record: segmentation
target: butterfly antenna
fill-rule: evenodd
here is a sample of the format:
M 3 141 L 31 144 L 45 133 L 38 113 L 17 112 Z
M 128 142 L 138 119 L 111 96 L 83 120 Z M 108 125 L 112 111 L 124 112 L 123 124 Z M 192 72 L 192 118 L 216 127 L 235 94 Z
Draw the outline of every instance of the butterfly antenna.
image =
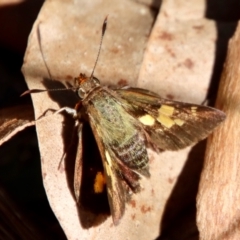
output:
M 106 16 L 103 23 L 102 28 L 102 32 L 100 41 L 97 57 L 93 68 L 90 78 L 91 80 L 93 77 L 94 72 L 99 58 L 101 50 L 103 39 L 107 26 L 107 22 L 108 16 Z
M 37 26 L 37 37 L 40 50 L 41 55 L 45 66 L 47 70 L 48 74 L 51 80 L 52 78 L 53 80 L 52 75 L 48 66 L 45 60 L 45 57 L 43 53 L 42 44 L 40 29 L 40 27 L 41 21 Z
M 103 23 L 102 27 L 102 31 L 100 43 L 98 52 L 96 60 L 91 74 L 90 79 L 92 79 L 94 72 L 95 69 L 98 61 L 101 50 L 102 43 L 103 39 L 107 26 L 107 20 L 108 16 L 106 16 Z M 75 87 L 70 87 L 72 88 L 68 88 L 52 89 L 34 89 L 28 90 L 21 94 L 20 96 L 23 96 L 29 94 L 35 93 L 55 91 L 68 90 L 73 90 L 77 88 Z M 37 32 L 38 41 L 40 46 L 40 50 L 43 58 L 44 59 L 44 63 L 47 69 L 48 73 L 50 77 L 51 80 L 52 78 L 52 76 L 50 71 L 45 61 L 45 60 L 42 49 L 41 40 L 40 29 L 40 25 L 38 25 Z

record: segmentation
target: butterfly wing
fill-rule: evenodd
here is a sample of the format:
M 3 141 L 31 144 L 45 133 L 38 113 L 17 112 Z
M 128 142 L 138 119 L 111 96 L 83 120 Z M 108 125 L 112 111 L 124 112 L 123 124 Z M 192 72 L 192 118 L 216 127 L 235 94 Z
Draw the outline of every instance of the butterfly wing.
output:
M 95 138 L 99 149 L 103 164 L 107 187 L 108 198 L 114 224 L 118 223 L 124 212 L 127 196 L 128 186 L 135 192 L 139 191 L 140 187 L 139 182 L 140 175 L 149 176 L 148 165 L 148 157 L 145 142 L 145 135 L 138 127 L 138 121 L 131 116 L 124 108 L 121 103 L 112 95 L 112 91 L 104 88 L 101 88 L 98 93 L 91 96 L 83 103 Z
M 122 182 L 118 180 L 118 174 L 116 164 L 107 151 L 102 139 L 98 133 L 94 131 L 94 135 L 98 146 L 99 148 L 103 164 L 104 171 L 104 175 L 106 179 L 107 188 L 108 200 L 110 207 L 111 212 L 112 214 L 113 222 L 116 226 L 119 222 L 119 221 L 123 215 L 125 210 L 125 192 L 123 188 Z
M 162 150 L 178 150 L 193 144 L 207 137 L 213 130 L 217 126 L 225 119 L 225 114 L 219 110 L 209 107 L 193 104 L 178 102 L 164 99 L 152 92 L 147 90 L 136 88 L 130 88 L 126 89 L 119 89 L 115 91 L 121 99 L 124 99 L 125 103 L 124 105 L 127 111 L 133 116 L 137 118 L 150 138 L 154 146 Z

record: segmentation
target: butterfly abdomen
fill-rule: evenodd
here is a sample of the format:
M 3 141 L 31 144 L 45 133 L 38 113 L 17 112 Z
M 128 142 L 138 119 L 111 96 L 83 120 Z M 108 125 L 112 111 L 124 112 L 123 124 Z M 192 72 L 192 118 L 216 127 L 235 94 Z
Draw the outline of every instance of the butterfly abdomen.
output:
M 146 175 L 145 171 L 149 172 L 148 171 L 148 158 L 147 151 L 145 145 L 145 141 L 142 137 L 137 131 L 131 138 L 127 139 L 126 140 L 126 141 L 119 144 L 113 144 L 112 148 L 116 155 L 120 160 L 124 162 L 125 165 L 134 170 L 144 175 Z

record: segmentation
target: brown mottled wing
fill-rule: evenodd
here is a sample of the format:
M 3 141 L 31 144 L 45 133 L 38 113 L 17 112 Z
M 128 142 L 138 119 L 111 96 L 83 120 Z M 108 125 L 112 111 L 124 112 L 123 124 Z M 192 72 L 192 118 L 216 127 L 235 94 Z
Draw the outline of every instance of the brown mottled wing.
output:
M 125 193 L 121 181 L 118 181 L 117 177 L 117 173 L 110 156 L 106 154 L 105 147 L 101 138 L 97 132 L 94 126 L 93 131 L 101 156 L 103 164 L 107 185 L 107 190 L 109 203 L 111 211 L 114 224 L 117 225 L 119 221 L 124 213 L 125 207 Z M 83 142 L 82 144 L 83 124 L 79 122 L 78 131 L 78 145 L 76 159 L 75 163 L 74 180 L 74 191 L 77 202 L 79 202 L 80 198 L 80 193 L 82 178 L 82 150 Z M 90 121 L 91 126 L 92 122 Z
M 89 121 L 92 128 L 100 153 L 102 159 L 104 171 L 106 179 L 107 188 L 108 200 L 114 224 L 117 225 L 122 217 L 124 213 L 125 209 L 125 192 L 123 188 L 122 182 L 118 180 L 118 175 L 116 166 L 116 162 L 112 158 L 107 150 L 107 147 L 104 145 L 103 140 L 97 130 L 97 127 L 93 125 L 93 121 Z
M 138 181 L 140 177 L 139 175 L 149 176 L 148 157 L 145 142 L 145 135 L 139 126 L 138 121 L 129 114 L 122 105 L 121 100 L 115 98 L 113 91 L 106 88 L 100 88 L 97 94 L 93 94 L 90 99 L 83 103 L 93 132 L 101 155 L 107 184 L 108 197 L 111 211 L 114 223 L 117 224 L 124 212 L 127 192 L 129 187 L 135 192 L 139 191 L 140 186 Z
M 163 99 L 156 94 L 144 89 L 134 88 L 130 88 L 126 89 L 119 89 L 115 91 L 120 97 L 126 101 L 124 106 L 130 114 L 139 120 L 144 129 L 150 137 L 154 146 L 164 150 L 176 150 L 181 149 L 199 141 L 207 137 L 213 130 L 216 127 L 225 119 L 225 114 L 219 110 L 209 107 L 193 104 L 179 102 Z

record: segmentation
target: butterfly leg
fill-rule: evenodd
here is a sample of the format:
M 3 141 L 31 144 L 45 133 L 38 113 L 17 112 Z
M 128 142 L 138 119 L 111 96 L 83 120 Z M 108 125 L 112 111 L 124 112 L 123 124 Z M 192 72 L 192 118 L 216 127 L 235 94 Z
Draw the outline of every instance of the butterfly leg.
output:
M 58 114 L 65 111 L 67 113 L 73 116 L 73 118 L 77 118 L 78 116 L 76 109 L 75 109 L 68 107 L 64 107 L 60 109 L 55 112 L 54 115 L 57 114 Z

